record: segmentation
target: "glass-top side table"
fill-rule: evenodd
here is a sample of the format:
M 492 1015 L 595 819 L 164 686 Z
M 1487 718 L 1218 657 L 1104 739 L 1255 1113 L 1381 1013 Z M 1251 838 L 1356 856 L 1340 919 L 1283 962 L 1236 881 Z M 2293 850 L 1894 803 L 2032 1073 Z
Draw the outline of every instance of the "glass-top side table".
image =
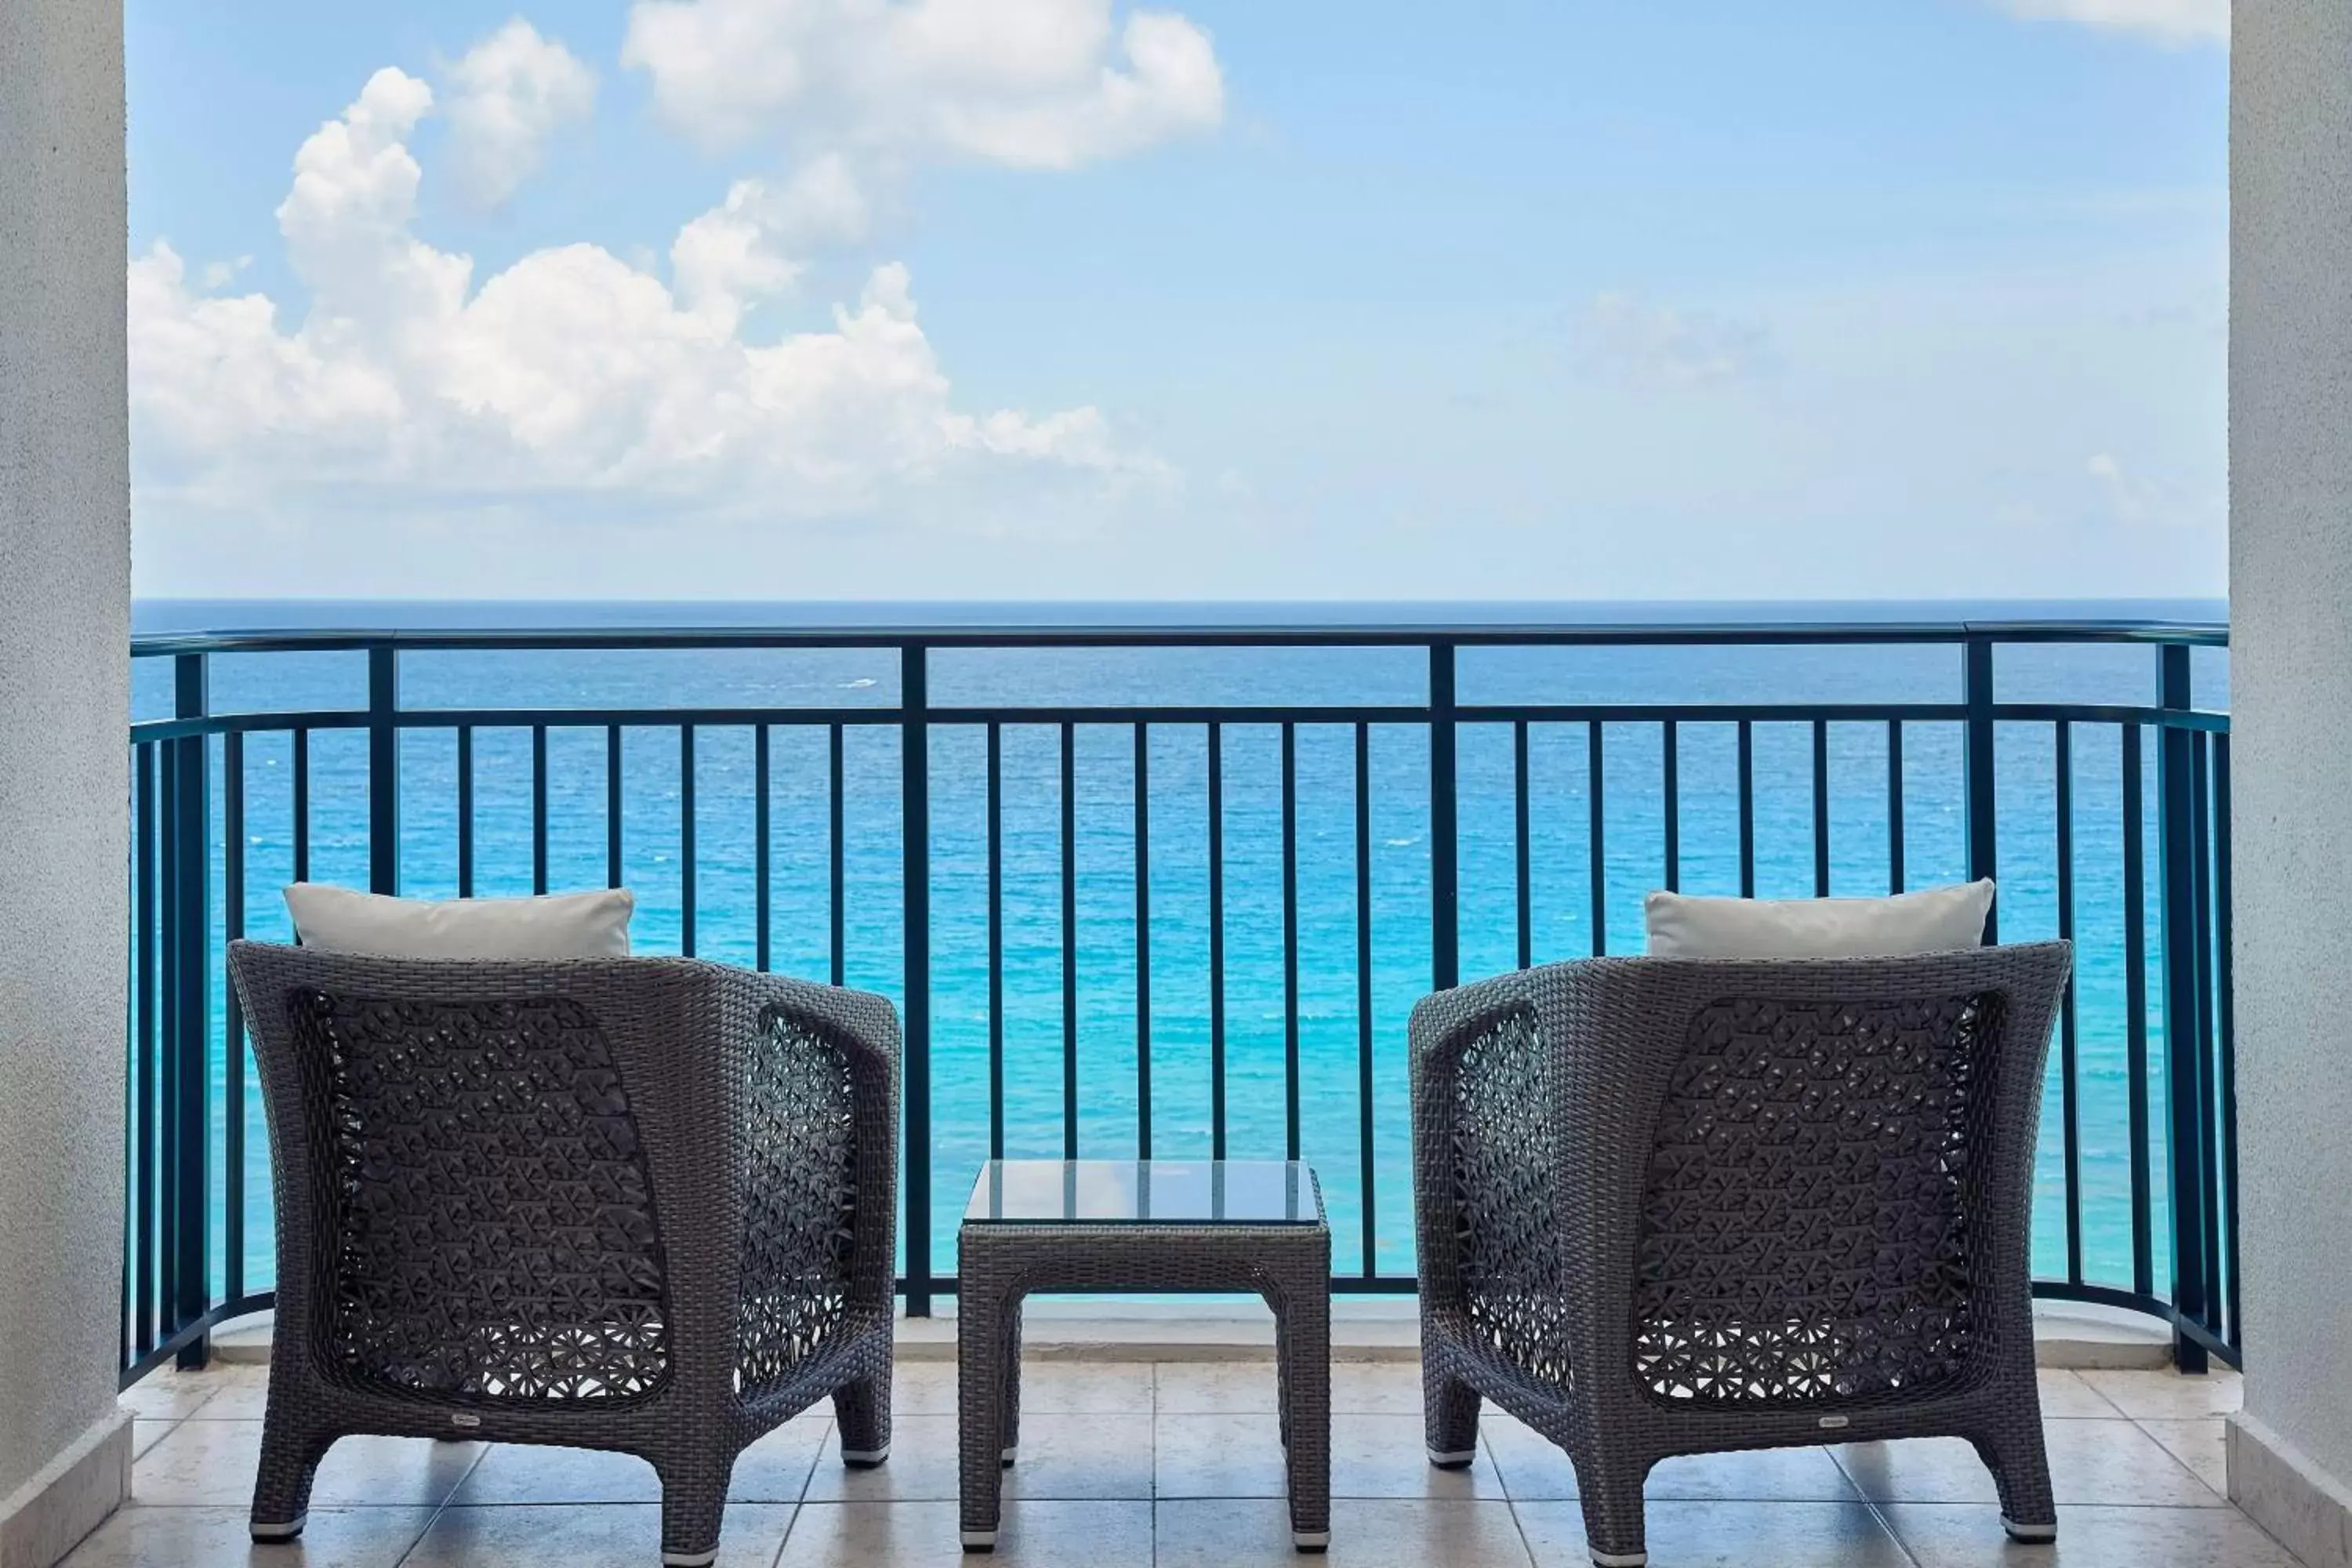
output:
M 1265 1298 L 1276 1319 L 1276 1370 L 1294 1545 L 1320 1552 L 1329 1541 L 1329 1233 L 1314 1171 L 1299 1161 L 991 1161 L 982 1166 L 960 1230 L 958 1282 L 961 1532 L 967 1551 L 992 1550 L 1001 1523 L 1002 1471 L 1017 1458 L 1022 1303 L 1033 1293 L 1256 1293 Z

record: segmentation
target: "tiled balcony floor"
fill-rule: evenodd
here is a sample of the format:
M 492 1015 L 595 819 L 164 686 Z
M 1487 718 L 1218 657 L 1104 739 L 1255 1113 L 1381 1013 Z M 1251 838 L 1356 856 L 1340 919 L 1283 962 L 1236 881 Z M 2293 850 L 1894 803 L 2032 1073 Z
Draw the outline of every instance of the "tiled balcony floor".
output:
M 2239 1397 L 2234 1375 L 2045 1371 L 2042 1393 L 2062 1529 L 2054 1551 L 2006 1543 L 1985 1471 L 1958 1441 L 1864 1445 L 1668 1461 L 1650 1479 L 1649 1549 L 1656 1568 L 1950 1568 L 1997 1563 L 2032 1568 L 2293 1568 L 2294 1559 L 2224 1500 L 2221 1418 Z M 577 1451 L 376 1438 L 345 1438 L 322 1467 L 305 1538 L 298 1547 L 250 1548 L 245 1528 L 266 1389 L 260 1367 L 231 1367 L 194 1375 L 159 1374 L 125 1397 L 139 1414 L 134 1501 L 67 1560 L 71 1568 L 499 1565 L 503 1568 L 646 1568 L 658 1560 L 657 1492 L 650 1468 L 633 1458 Z M 1033 1363 L 1025 1369 L 1022 1464 L 1009 1475 L 1000 1568 L 1225 1568 L 1310 1563 L 1289 1549 L 1270 1366 L 1261 1363 Z M 1461 1473 L 1433 1471 L 1423 1460 L 1416 1366 L 1345 1362 L 1334 1367 L 1333 1566 L 1580 1568 L 1587 1563 L 1572 1470 L 1556 1449 L 1490 1410 L 1475 1465 Z M 908 1362 L 899 1368 L 893 1458 L 878 1471 L 847 1472 L 837 1462 L 830 1420 L 814 1412 L 764 1439 L 739 1465 L 720 1561 L 724 1568 L 884 1567 L 958 1563 L 953 1367 Z

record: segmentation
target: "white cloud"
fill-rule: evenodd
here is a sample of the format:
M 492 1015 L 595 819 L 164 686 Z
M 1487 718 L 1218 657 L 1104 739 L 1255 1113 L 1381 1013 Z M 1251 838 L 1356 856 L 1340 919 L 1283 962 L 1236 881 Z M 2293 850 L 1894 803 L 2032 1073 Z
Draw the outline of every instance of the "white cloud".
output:
M 671 247 L 672 271 L 679 299 L 730 332 L 744 312 L 761 299 L 787 291 L 804 269 L 801 258 L 815 248 L 857 242 L 866 232 L 870 217 L 864 190 L 842 157 L 828 153 L 808 163 L 781 187 L 755 178 L 735 182 L 721 205 L 687 223 Z
M 449 153 L 458 190 L 477 208 L 501 206 L 539 167 L 550 139 L 565 125 L 587 120 L 593 110 L 596 83 L 594 73 L 560 43 L 542 37 L 529 22 L 518 16 L 476 45 L 449 69 Z
M 2121 522 L 2137 522 L 2147 519 L 2152 505 L 2162 501 L 2162 492 L 2155 486 L 2127 474 L 2118 461 L 2109 453 L 2102 452 L 2090 457 L 2085 471 L 2102 491 L 2113 518 Z
M 1181 16 L 1141 9 L 1116 17 L 1112 0 L 634 0 L 621 60 L 650 76 L 656 110 L 673 126 L 709 148 L 772 135 L 793 163 L 789 180 L 739 180 L 720 206 L 687 225 L 670 250 L 678 300 L 717 330 L 730 333 L 763 300 L 789 290 L 811 252 L 866 238 L 877 189 L 887 200 L 919 163 L 966 160 L 1053 170 L 1127 154 L 1162 141 L 1214 130 L 1224 112 L 1222 75 L 1207 35 Z
M 677 296 L 688 308 L 708 318 L 719 331 L 733 333 L 746 310 L 760 300 L 787 290 L 803 270 L 801 263 L 782 252 L 761 214 L 770 195 L 761 182 L 747 180 L 735 183 L 723 204 L 684 225 L 669 251 Z
M 1209 36 L 1181 15 L 1136 9 L 1116 26 L 1111 0 L 635 0 L 621 59 L 651 76 L 657 109 L 673 125 L 708 145 L 723 146 L 778 130 L 796 145 L 908 158 L 961 157 L 1021 167 L 1065 168 L 1216 129 L 1223 116 L 1223 77 Z
M 2170 44 L 2226 42 L 2230 35 L 2230 0 L 1996 0 L 2008 12 L 2025 18 L 2067 21 L 2105 29 L 2145 35 Z
M 1628 292 L 1609 291 L 1592 298 L 1576 331 L 1586 360 L 1593 368 L 1637 384 L 1688 388 L 1747 379 L 1777 370 L 1780 361 L 1769 332 L 1761 326 L 1701 311 L 1679 311 Z
M 847 231 L 864 221 L 855 184 L 819 162 L 781 190 L 748 183 L 682 230 L 671 250 L 676 286 L 599 247 L 582 243 L 535 251 L 475 286 L 471 258 L 437 249 L 411 232 L 423 174 L 406 142 L 435 100 L 426 84 L 389 68 L 299 150 L 292 188 L 277 213 L 290 263 L 311 300 L 298 323 L 262 293 L 224 298 L 193 284 L 183 259 L 161 242 L 130 266 L 132 399 L 143 481 L 207 506 L 248 505 L 306 490 L 509 499 L 653 490 L 683 509 L 783 519 L 856 511 L 971 469 L 1088 476 L 1162 474 L 1159 464 L 1121 451 L 1090 406 L 1044 416 L 961 410 L 918 318 L 903 266 L 876 267 L 855 306 L 836 306 L 829 328 L 754 342 L 739 331 L 750 303 L 788 286 L 797 271 L 782 241 Z

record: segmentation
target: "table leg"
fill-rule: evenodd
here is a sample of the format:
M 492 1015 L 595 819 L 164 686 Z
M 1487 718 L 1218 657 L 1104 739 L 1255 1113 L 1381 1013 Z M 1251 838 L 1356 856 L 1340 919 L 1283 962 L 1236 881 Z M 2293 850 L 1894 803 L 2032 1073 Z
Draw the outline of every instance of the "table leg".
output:
M 960 1473 L 960 1528 L 961 1543 L 966 1551 L 992 1551 L 997 1540 L 1001 1518 L 1002 1456 L 1005 1449 L 1006 1374 L 1003 1360 L 1009 1344 L 1004 1330 L 1008 1310 L 1018 1311 L 979 1274 L 967 1249 L 961 1268 L 958 1327 Z
M 1291 1519 L 1295 1543 L 1302 1551 L 1322 1551 L 1329 1544 L 1330 1332 L 1328 1260 L 1291 1271 L 1275 1308 L 1279 1324 L 1278 1360 Z
M 1001 1402 L 1002 1464 L 1008 1468 L 1015 1463 L 1018 1449 L 1021 1408 L 1023 1300 L 1016 1298 L 1003 1305 L 1003 1319 L 1004 1326 L 1001 1361 L 1003 1394 Z
M 1277 1373 L 1277 1407 L 1279 1441 L 1286 1451 L 1291 1440 L 1287 1367 L 1290 1352 L 1286 1312 L 1277 1310 L 1276 1316 L 1276 1363 Z

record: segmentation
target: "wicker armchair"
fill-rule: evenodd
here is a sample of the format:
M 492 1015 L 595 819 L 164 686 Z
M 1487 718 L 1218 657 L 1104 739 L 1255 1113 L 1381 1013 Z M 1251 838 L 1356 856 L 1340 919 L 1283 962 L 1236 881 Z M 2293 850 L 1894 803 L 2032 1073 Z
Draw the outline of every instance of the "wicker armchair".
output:
M 236 987 L 254 1032 L 273 1146 L 278 1251 L 278 1325 L 251 1526 L 256 1540 L 288 1540 L 301 1531 L 316 1467 L 339 1436 L 371 1433 L 570 1446 L 635 1453 L 654 1465 L 663 1487 L 663 1563 L 688 1566 L 714 1559 L 733 1461 L 749 1443 L 828 1394 L 834 1398 L 845 1462 L 878 1465 L 889 1448 L 898 1027 L 885 999 L 683 959 L 607 959 L 544 963 L 385 959 L 238 942 L 229 951 Z
M 1993 1473 L 2010 1535 L 2045 1542 L 2056 1533 L 2035 1379 L 2028 1247 L 2032 1169 L 2048 1036 L 2071 960 L 2067 945 L 2052 942 L 1888 959 L 1758 962 L 1608 958 L 1539 968 L 1427 997 L 1411 1018 L 1414 1156 L 1427 1437 L 1433 1464 L 1470 1462 L 1481 1399 L 1489 1399 L 1565 1448 L 1576 1468 L 1592 1561 L 1608 1568 L 1644 1563 L 1643 1479 L 1668 1455 L 1937 1435 L 1968 1437 Z

